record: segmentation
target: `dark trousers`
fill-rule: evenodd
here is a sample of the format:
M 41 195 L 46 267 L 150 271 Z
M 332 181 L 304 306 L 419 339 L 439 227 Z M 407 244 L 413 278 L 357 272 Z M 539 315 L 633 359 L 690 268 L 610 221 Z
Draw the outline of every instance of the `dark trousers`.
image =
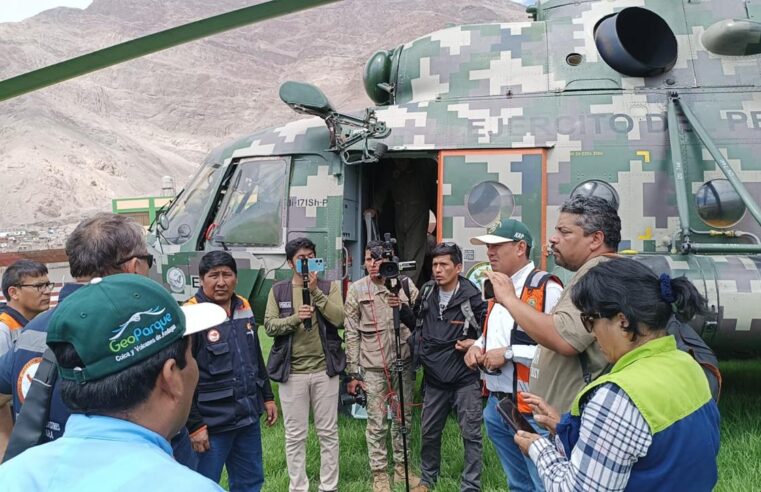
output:
M 461 481 L 461 491 L 480 491 L 480 477 L 482 465 L 482 436 L 481 432 L 482 414 L 480 383 L 476 381 L 463 387 L 454 389 L 440 389 L 427 384 L 425 390 L 422 415 L 421 470 L 421 482 L 432 487 L 439 476 L 441 456 L 441 436 L 450 410 L 454 408 L 462 435 L 464 447 L 464 465 Z
M 197 470 L 198 461 L 198 457 L 192 448 L 192 446 L 187 428 L 183 426 L 179 433 L 171 440 L 171 444 L 173 451 L 173 456 L 177 462 L 195 471 Z
M 235 492 L 259 492 L 263 484 L 264 480 L 260 423 L 257 419 L 253 424 L 232 431 L 209 434 L 210 449 L 203 453 L 198 453 L 199 461 L 197 472 L 218 483 L 220 479 L 223 466 L 227 466 L 229 490 Z

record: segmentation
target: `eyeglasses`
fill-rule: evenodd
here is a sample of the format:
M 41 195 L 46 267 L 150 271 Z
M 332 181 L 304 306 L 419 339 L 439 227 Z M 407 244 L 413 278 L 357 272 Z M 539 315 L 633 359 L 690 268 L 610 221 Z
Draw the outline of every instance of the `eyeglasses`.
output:
M 147 263 L 149 269 L 152 268 L 154 261 L 154 257 L 150 253 L 145 255 L 134 255 L 120 261 L 116 263 L 116 266 L 119 266 L 135 258 L 141 259 Z
M 36 289 L 39 293 L 43 293 L 46 291 L 52 291 L 55 284 L 51 282 L 40 282 L 42 283 L 26 284 L 17 284 L 18 287 L 32 287 Z
M 591 333 L 593 328 L 594 322 L 596 320 L 604 317 L 599 313 L 584 313 L 580 313 L 580 318 L 583 325 L 587 332 Z

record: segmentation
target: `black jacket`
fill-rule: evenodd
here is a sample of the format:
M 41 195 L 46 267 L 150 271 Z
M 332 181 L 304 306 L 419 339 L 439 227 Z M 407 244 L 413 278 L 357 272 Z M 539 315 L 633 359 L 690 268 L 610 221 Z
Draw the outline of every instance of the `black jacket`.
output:
M 231 306 L 231 317 L 223 323 L 209 330 L 193 335 L 193 352 L 199 366 L 199 382 L 187 426 L 191 434 L 206 424 L 210 433 L 229 431 L 249 425 L 259 418 L 264 409 L 263 402 L 275 400 L 263 359 L 255 322 L 250 306 L 244 298 L 233 296 Z M 200 289 L 190 302 L 209 302 Z
M 415 345 L 419 351 L 419 358 L 424 368 L 425 383 L 443 389 L 458 388 L 478 381 L 480 374 L 466 366 L 464 360 L 465 353 L 455 350 L 455 342 L 469 338 L 477 339 L 487 310 L 487 303 L 483 301 L 479 290 L 466 278 L 460 276 L 458 288 L 450 300 L 442 316 L 439 312 L 439 287 L 435 286 L 425 302 L 420 295 L 414 309 L 417 317 L 422 317 L 422 326 L 417 329 Z M 479 326 L 469 326 L 464 334 L 465 318 L 460 305 L 468 301 Z

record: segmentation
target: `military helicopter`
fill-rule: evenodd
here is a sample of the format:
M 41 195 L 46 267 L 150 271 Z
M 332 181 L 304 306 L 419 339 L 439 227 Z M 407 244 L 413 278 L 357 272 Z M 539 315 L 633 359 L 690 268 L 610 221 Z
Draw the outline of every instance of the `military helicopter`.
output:
M 401 168 L 420 170 L 419 192 L 431 198 L 438 240 L 452 240 L 464 246 L 465 267 L 475 279 L 485 266 L 485 250 L 468 246 L 468 238 L 477 235 L 497 219 L 510 216 L 526 222 L 542 246 L 552 231 L 561 202 L 576 192 L 604 197 L 618 207 L 623 223 L 621 250 L 659 271 L 688 276 L 708 298 L 713 313 L 694 326 L 717 351 L 756 352 L 761 348 L 761 316 L 754 314 L 753 303 L 761 299 L 761 229 L 761 180 L 756 159 L 761 123 L 760 6 L 745 0 L 546 0 L 529 7 L 527 22 L 453 26 L 371 55 L 364 70 L 366 93 L 377 105 L 357 114 L 336 111 L 318 87 L 287 81 L 279 91 L 284 104 L 311 117 L 255 133 L 213 150 L 184 190 L 160 216 L 149 237 L 151 252 L 160 258 L 153 276 L 167 285 L 178 300 L 185 300 L 196 290 L 198 261 L 207 250 L 228 249 L 239 262 L 239 292 L 253 300 L 260 315 L 270 284 L 289 275 L 283 246 L 290 237 L 309 236 L 326 262 L 325 278 L 349 281 L 361 277 L 362 248 L 373 227 L 361 212 L 377 204 L 383 179 Z M 128 42 L 0 82 L 0 101 L 103 67 L 280 14 L 317 6 L 334 0 L 279 0 L 256 5 Z M 395 233 L 395 205 L 391 199 L 377 215 L 379 230 Z M 567 278 L 542 247 L 532 251 L 536 263 Z
M 708 299 L 713 312 L 694 327 L 718 351 L 757 351 L 761 346 L 761 318 L 754 308 L 761 299 L 761 208 L 761 165 L 756 157 L 761 150 L 761 81 L 760 6 L 741 0 L 547 0 L 528 8 L 531 19 L 520 23 L 466 25 L 450 27 L 371 55 L 364 69 L 365 90 L 376 105 L 360 113 L 338 112 L 318 87 L 290 81 L 280 87 L 282 102 L 310 117 L 252 134 L 213 150 L 188 185 L 152 228 L 151 246 L 160 259 L 156 275 L 182 301 L 198 287 L 197 267 L 200 256 L 207 250 L 227 249 L 238 259 L 241 288 L 261 314 L 270 284 L 291 274 L 285 261 L 284 244 L 293 237 L 306 236 L 313 240 L 326 264 L 325 278 L 350 281 L 361 277 L 362 250 L 372 228 L 361 213 L 376 201 L 380 182 L 401 166 L 422 171 L 414 178 L 421 195 L 433 196 L 437 240 L 455 241 L 464 247 L 465 269 L 474 279 L 485 266 L 485 249 L 469 246 L 468 240 L 499 218 L 511 216 L 525 222 L 543 246 L 552 232 L 561 202 L 576 193 L 605 197 L 618 208 L 623 224 L 621 249 L 659 272 L 688 276 Z M 533 250 L 534 262 L 568 278 L 541 247 Z M 377 217 L 381 230 L 394 233 L 393 211 L 385 207 Z

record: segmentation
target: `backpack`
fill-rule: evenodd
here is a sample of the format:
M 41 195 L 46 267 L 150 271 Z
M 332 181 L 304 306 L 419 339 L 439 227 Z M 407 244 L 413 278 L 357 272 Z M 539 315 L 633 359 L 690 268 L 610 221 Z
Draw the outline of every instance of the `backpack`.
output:
M 434 280 L 425 283 L 421 288 L 416 304 L 420 303 L 416 315 L 415 328 L 411 337 L 411 342 L 409 345 L 412 356 L 412 362 L 413 368 L 417 369 L 421 364 L 420 358 L 422 342 L 422 328 L 424 321 L 424 315 L 427 311 L 429 307 L 429 298 L 436 284 Z M 476 318 L 469 300 L 467 300 L 459 304 L 462 313 L 465 318 L 463 326 L 463 335 L 466 335 L 472 325 L 475 330 L 480 330 L 480 324 Z
M 722 381 L 722 377 L 718 367 L 718 359 L 713 351 L 689 324 L 680 321 L 672 316 L 666 326 L 668 334 L 674 336 L 678 350 L 686 352 L 701 366 L 708 382 L 712 398 L 718 403 L 720 396 Z M 588 367 L 588 355 L 583 351 L 579 356 L 585 383 L 589 384 L 592 379 Z M 612 365 L 608 364 L 603 370 L 600 375 L 610 372 Z
M 708 381 L 712 397 L 717 403 L 719 400 L 722 381 L 721 373 L 718 368 L 718 359 L 713 351 L 689 324 L 679 321 L 676 317 L 672 316 L 667 325 L 667 332 L 675 338 L 678 349 L 688 353 L 700 365 L 704 372 Z

